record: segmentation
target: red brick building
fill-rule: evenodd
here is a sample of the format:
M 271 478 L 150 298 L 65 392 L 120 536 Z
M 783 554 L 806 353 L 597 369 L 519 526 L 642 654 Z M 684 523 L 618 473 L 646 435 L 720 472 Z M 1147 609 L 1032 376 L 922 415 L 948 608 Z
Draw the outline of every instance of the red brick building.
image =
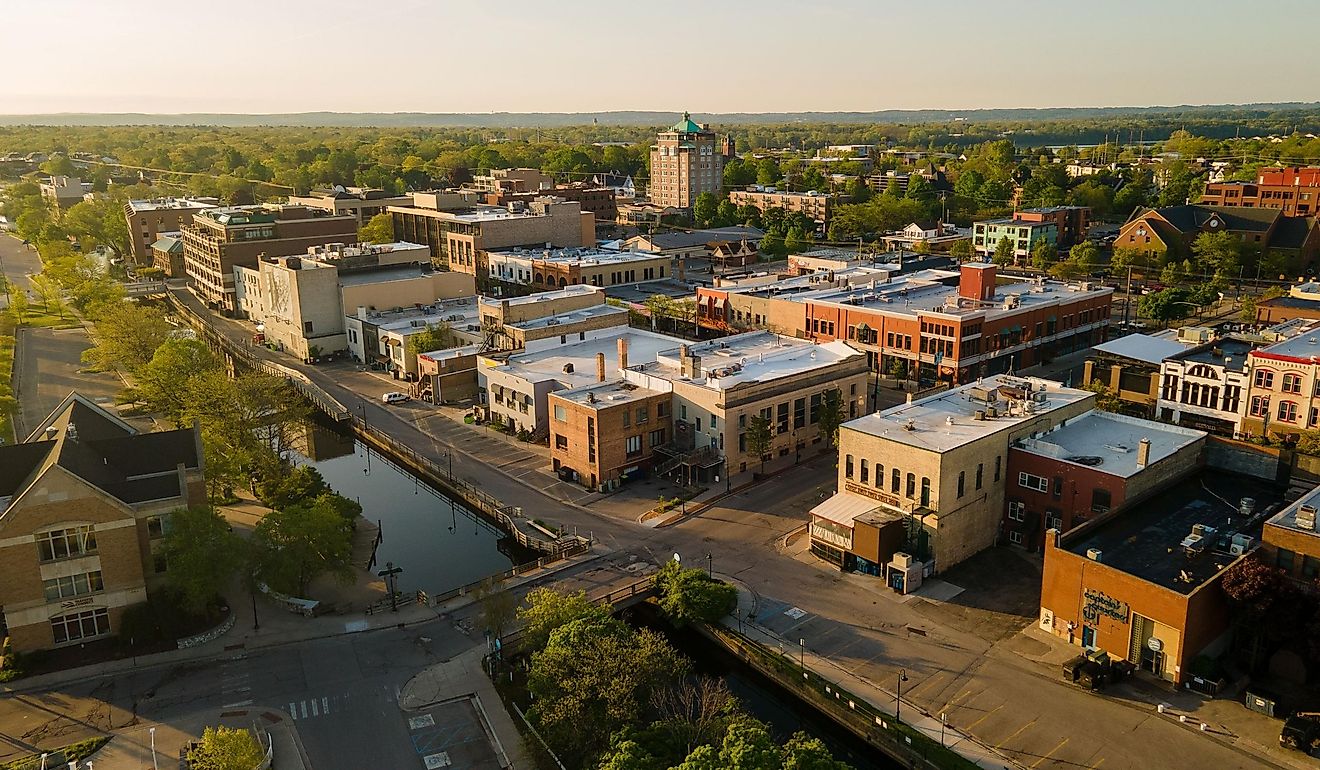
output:
M 1278 209 L 1286 216 L 1313 216 L 1320 212 L 1320 167 L 1260 168 L 1256 182 L 1220 182 L 1207 184 L 1200 203 L 1212 205 Z

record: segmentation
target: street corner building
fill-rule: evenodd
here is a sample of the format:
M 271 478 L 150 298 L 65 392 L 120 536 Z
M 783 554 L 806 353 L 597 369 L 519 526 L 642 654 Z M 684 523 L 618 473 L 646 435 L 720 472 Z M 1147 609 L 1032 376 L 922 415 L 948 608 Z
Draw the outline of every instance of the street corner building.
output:
M 144 433 L 74 392 L 22 442 L 0 447 L 0 637 L 9 636 L 15 651 L 23 652 L 77 645 L 115 634 L 126 607 L 144 602 L 167 568 L 159 549 L 171 511 L 206 500 L 202 449 L 197 428 Z

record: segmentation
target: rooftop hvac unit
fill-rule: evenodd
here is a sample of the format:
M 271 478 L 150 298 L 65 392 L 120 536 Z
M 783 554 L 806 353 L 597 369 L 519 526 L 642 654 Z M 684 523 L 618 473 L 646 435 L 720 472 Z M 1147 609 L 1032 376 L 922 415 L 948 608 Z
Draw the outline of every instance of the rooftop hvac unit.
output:
M 1299 507 L 1295 517 L 1296 524 L 1299 529 L 1310 531 L 1315 531 L 1317 510 L 1313 505 L 1306 504 Z
M 1102 562 L 1102 557 L 1103 553 L 1101 549 L 1092 548 L 1087 550 L 1086 555 L 1088 559 L 1097 562 Z

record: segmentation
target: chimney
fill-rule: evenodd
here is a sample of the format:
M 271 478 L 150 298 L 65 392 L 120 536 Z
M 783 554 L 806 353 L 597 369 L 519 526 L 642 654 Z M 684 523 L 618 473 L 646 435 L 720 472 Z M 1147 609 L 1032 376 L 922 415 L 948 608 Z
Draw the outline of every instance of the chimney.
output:
M 625 337 L 620 337 L 617 341 L 619 364 L 620 371 L 628 369 L 628 339 Z
M 959 287 L 959 296 L 980 301 L 985 301 L 993 298 L 996 279 L 996 266 L 990 263 L 976 262 L 968 262 L 962 264 L 960 268 Z
M 686 281 L 686 258 L 683 256 L 678 256 L 676 260 L 677 265 L 678 281 Z
M 1149 438 L 1142 438 L 1139 442 L 1137 454 L 1137 468 L 1143 468 L 1148 465 L 1151 445 Z
M 604 382 L 606 378 L 606 370 L 605 355 L 602 351 L 596 354 L 597 374 L 597 382 Z

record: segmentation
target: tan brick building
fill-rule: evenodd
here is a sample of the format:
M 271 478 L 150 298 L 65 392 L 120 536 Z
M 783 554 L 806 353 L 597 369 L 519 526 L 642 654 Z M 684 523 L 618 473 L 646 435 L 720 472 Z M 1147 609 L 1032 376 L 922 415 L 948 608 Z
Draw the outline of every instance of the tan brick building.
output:
M 656 145 L 651 148 L 651 179 L 649 185 L 650 202 L 659 206 L 686 210 L 690 209 L 699 195 L 706 191 L 722 197 L 723 169 L 727 155 L 732 155 L 732 144 L 726 139 L 722 144 L 716 133 L 707 126 L 693 122 L 685 111 L 681 121 L 658 135 Z
M 191 223 L 194 214 L 203 210 L 220 206 L 219 198 L 167 198 L 143 200 L 130 200 L 124 204 L 124 214 L 127 225 L 130 245 L 134 262 L 139 265 L 153 264 L 152 246 L 163 233 L 174 233 L 179 231 L 183 225 Z M 155 266 L 168 267 L 157 262 Z M 171 272 L 170 277 L 183 277 L 177 276 Z
M 795 192 L 781 191 L 772 187 L 730 191 L 728 198 L 735 206 L 752 206 L 763 212 L 769 209 L 776 208 L 790 212 L 803 214 L 819 225 L 825 225 L 829 220 L 836 199 L 832 194 L 813 191 L 805 192 Z
M 200 437 L 195 429 L 142 434 L 87 399 L 73 393 L 21 443 L 0 447 L 0 621 L 18 652 L 81 644 L 115 634 L 126 607 L 143 602 L 168 565 L 156 553 L 173 510 L 206 501 Z
M 593 488 L 612 489 L 628 479 L 642 476 L 652 470 L 656 459 L 655 448 L 668 443 L 672 436 L 672 417 L 669 393 L 640 387 L 625 380 L 615 379 L 549 394 L 552 467 L 560 477 Z

